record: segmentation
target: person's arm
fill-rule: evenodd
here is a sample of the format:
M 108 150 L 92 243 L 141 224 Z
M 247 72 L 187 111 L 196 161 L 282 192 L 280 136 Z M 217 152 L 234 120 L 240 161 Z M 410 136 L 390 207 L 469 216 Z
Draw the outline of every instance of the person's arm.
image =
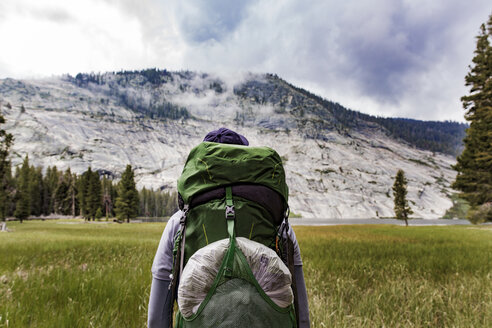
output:
M 302 265 L 294 265 L 296 284 L 298 301 L 299 311 L 299 328 L 306 328 L 310 327 L 309 308 L 308 304 L 308 300 L 306 288 L 304 278 Z
M 148 307 L 148 328 L 169 328 L 170 317 L 172 304 L 171 297 L 171 291 L 169 288 L 170 281 L 160 280 L 153 277 L 152 282 L 151 289 Z
M 172 270 L 173 255 L 172 253 L 174 245 L 174 237 L 179 229 L 179 219 L 182 213 L 178 210 L 169 220 L 162 235 L 154 260 L 152 267 L 152 277 L 153 275 L 148 307 L 148 328 L 168 328 L 174 300 L 171 300 L 171 292 L 169 288 L 171 281 L 170 275 Z
M 296 283 L 298 305 L 299 321 L 299 328 L 311 327 L 310 326 L 309 309 L 307 293 L 303 272 L 302 262 L 300 250 L 294 231 L 290 225 L 287 234 L 292 241 L 294 245 L 294 272 Z

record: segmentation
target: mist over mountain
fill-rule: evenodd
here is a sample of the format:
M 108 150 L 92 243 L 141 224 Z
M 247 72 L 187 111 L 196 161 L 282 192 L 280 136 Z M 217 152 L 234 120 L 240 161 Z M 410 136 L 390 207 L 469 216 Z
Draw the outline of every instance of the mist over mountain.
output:
M 291 211 L 304 217 L 345 218 L 387 217 L 394 215 L 391 188 L 396 171 L 403 168 L 409 181 L 409 200 L 416 217 L 433 218 L 442 216 L 451 205 L 449 185 L 456 175 L 450 167 L 461 148 L 466 124 L 450 122 L 427 122 L 407 119 L 375 117 L 348 109 L 292 85 L 275 75 L 246 74 L 239 76 L 223 76 L 185 71 L 179 72 L 150 69 L 142 71 L 82 74 L 34 80 L 0 79 L 1 110 L 7 121 L 6 128 L 15 138 L 12 154 L 13 164 L 18 165 L 26 154 L 35 165 L 54 166 L 63 169 L 70 167 L 74 172 L 81 173 L 90 167 L 118 179 L 127 164 L 134 166 L 138 186 L 163 189 L 174 188 L 189 151 L 200 142 L 208 131 L 224 126 L 244 134 L 253 146 L 269 146 L 277 150 L 284 161 L 290 192 Z

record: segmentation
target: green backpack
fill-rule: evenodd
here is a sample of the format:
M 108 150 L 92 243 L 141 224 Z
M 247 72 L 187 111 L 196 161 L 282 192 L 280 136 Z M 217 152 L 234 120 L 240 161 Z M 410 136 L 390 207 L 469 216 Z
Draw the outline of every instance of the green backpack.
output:
M 178 294 L 179 311 L 176 316 L 176 327 L 297 327 L 295 284 L 293 273 L 293 243 L 286 237 L 285 229 L 289 228 L 287 221 L 288 213 L 288 188 L 285 181 L 285 174 L 280 156 L 272 149 L 265 147 L 255 147 L 207 142 L 202 142 L 190 152 L 181 176 L 178 180 L 179 206 L 183 213 L 180 232 L 175 237 L 173 276 L 171 286 L 173 301 Z M 274 298 L 281 294 L 280 299 Z

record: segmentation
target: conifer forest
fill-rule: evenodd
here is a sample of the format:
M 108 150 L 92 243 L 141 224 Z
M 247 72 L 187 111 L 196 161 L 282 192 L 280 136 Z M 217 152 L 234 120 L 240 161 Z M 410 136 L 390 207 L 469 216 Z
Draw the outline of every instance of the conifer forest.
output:
M 0 219 L 15 217 L 21 220 L 31 217 L 42 218 L 50 215 L 80 217 L 90 220 L 109 218 L 128 219 L 137 217 L 164 217 L 172 215 L 177 208 L 177 192 L 172 192 L 147 189 L 136 191 L 133 173 L 129 175 L 123 174 L 122 178 L 116 183 L 102 171 L 94 171 L 90 167 L 80 175 L 73 173 L 69 168 L 64 171 L 54 166 L 46 168 L 30 165 L 28 156 L 26 156 L 22 165 L 13 172 L 8 164 L 5 170 L 3 200 L 0 210 Z M 131 166 L 127 165 L 127 170 L 131 170 Z

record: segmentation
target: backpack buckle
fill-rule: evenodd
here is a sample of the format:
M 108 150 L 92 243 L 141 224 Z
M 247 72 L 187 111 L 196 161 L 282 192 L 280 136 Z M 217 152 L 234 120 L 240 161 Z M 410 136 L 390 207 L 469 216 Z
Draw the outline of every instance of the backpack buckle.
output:
M 234 219 L 235 217 L 235 210 L 233 205 L 226 205 L 225 214 L 226 219 Z

